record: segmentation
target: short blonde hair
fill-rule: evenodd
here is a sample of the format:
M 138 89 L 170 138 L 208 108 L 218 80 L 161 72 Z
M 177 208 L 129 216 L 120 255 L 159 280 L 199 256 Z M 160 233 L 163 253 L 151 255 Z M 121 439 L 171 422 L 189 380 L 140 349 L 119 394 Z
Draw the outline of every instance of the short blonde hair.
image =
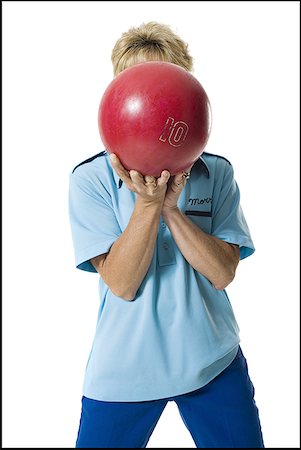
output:
M 169 26 L 155 22 L 150 22 L 137 27 L 131 27 L 128 31 L 123 33 L 114 46 L 111 57 L 115 77 L 125 69 L 135 64 L 151 60 L 167 61 L 178 65 L 189 71 L 192 71 L 193 65 L 193 60 L 188 51 L 188 46 L 178 35 L 173 32 Z

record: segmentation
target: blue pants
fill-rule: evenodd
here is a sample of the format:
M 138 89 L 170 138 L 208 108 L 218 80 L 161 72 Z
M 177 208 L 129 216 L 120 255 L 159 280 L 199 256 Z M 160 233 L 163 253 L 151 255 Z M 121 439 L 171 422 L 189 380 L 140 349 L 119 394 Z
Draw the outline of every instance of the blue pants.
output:
M 240 348 L 234 360 L 224 371 L 203 387 L 192 392 L 172 397 L 152 401 L 132 402 L 104 402 L 82 397 L 82 409 L 77 439 L 76 448 L 145 448 L 156 425 L 168 401 L 175 401 L 183 421 L 192 436 L 197 448 L 264 448 L 258 411 L 254 398 L 254 388 L 248 373 L 247 362 Z

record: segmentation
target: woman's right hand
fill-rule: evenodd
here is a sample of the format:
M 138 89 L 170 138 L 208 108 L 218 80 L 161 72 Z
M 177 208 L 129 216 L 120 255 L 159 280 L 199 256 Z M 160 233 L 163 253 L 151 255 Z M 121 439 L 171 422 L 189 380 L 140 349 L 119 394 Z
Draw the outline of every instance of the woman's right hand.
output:
M 163 170 L 159 178 L 149 175 L 143 175 L 134 169 L 129 171 L 124 168 L 119 159 L 114 153 L 111 153 L 110 156 L 111 165 L 117 174 L 120 178 L 127 186 L 130 191 L 135 192 L 140 199 L 147 204 L 150 203 L 163 203 L 165 196 L 167 188 L 167 183 L 170 177 L 169 171 Z

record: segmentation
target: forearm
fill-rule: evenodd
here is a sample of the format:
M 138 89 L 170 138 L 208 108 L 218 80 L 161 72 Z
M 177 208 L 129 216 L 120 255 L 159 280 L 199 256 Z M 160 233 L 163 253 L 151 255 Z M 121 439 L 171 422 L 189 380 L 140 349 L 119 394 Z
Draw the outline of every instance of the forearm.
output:
M 162 211 L 165 222 L 170 230 L 179 249 L 190 265 L 197 271 L 203 275 L 213 284 L 216 289 L 223 289 L 233 280 L 238 262 L 237 254 L 235 255 L 234 250 L 230 245 L 204 232 L 199 228 L 185 215 L 177 208 L 167 211 Z
M 104 281 L 111 289 L 113 293 L 126 300 L 131 300 L 135 297 L 136 293 L 144 278 L 151 262 L 158 231 L 158 228 L 162 206 L 162 202 L 151 204 L 147 204 L 137 199 L 133 213 L 127 227 L 118 239 L 114 243 L 109 252 L 105 260 L 102 268 Z

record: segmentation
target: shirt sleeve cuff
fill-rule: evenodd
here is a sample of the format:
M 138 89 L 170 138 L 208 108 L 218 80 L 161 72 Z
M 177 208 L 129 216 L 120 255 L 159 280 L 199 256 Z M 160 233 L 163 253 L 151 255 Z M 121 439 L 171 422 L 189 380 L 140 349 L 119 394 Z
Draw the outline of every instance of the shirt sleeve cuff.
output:
M 100 255 L 108 252 L 116 239 L 104 242 L 99 242 L 84 249 L 80 251 L 78 251 L 75 257 L 75 264 L 77 268 L 85 271 L 97 273 L 97 272 L 93 265 L 91 264 L 90 259 Z
M 255 248 L 253 243 L 251 239 L 247 237 L 242 235 L 232 234 L 229 234 L 225 235 L 213 235 L 217 238 L 229 243 L 238 245 L 240 249 L 240 260 L 241 260 L 251 255 L 255 252 Z

